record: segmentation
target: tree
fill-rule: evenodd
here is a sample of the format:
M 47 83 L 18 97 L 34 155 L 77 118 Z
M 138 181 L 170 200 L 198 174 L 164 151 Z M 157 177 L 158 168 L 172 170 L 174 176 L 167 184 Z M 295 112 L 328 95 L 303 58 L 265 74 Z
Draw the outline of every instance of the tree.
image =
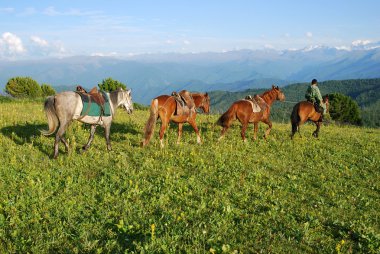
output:
M 42 91 L 40 86 L 39 85 L 36 81 L 29 77 L 16 77 L 9 79 L 6 85 L 5 89 L 6 93 L 7 93 L 13 97 L 20 98 L 36 98 L 41 96 L 42 95 Z
M 42 94 L 44 97 L 52 95 L 55 95 L 56 93 L 55 89 L 50 85 L 48 84 L 42 84 L 41 86 Z
M 329 104 L 330 102 L 329 111 L 330 115 L 332 119 L 339 122 L 352 124 L 357 125 L 362 125 L 362 119 L 360 115 L 360 109 L 358 105 L 354 100 L 347 96 L 342 94 L 336 93 L 335 93 L 327 95 L 329 96 Z
M 109 77 L 109 78 L 103 80 L 102 83 L 98 84 L 99 89 L 105 91 L 109 92 L 117 90 L 120 86 L 120 88 L 126 89 L 126 85 L 120 82 Z

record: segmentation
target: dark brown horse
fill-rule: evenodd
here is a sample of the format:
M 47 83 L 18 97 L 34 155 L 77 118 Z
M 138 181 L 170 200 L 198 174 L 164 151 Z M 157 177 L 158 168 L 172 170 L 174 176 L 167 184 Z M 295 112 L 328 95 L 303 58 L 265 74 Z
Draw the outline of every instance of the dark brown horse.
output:
M 313 103 L 306 101 L 301 101 L 294 106 L 293 109 L 291 116 L 291 122 L 292 128 L 291 139 L 293 138 L 294 134 L 298 131 L 300 135 L 301 135 L 299 130 L 300 126 L 308 120 L 314 122 L 317 128 L 316 129 L 313 133 L 313 137 L 318 137 L 319 132 L 321 124 L 322 124 L 322 114 L 319 112 L 317 112 Z M 328 112 L 329 106 L 329 101 L 328 96 L 324 96 L 323 99 L 324 104 L 325 102 L 326 108 L 326 112 Z
M 185 112 L 181 114 L 177 113 L 183 109 L 177 107 L 181 107 L 177 102 L 174 96 L 165 95 L 161 95 L 153 99 L 151 103 L 150 112 L 150 116 L 146 124 L 144 132 L 144 138 L 140 145 L 144 147 L 147 145 L 152 137 L 154 132 L 154 128 L 158 118 L 161 118 L 160 141 L 161 148 L 164 146 L 163 139 L 165 131 L 170 121 L 178 123 L 178 134 L 177 143 L 179 143 L 182 135 L 183 124 L 187 122 L 191 125 L 196 133 L 197 137 L 197 143 L 201 143 L 201 140 L 198 128 L 195 121 L 196 117 L 196 112 Z M 207 93 L 190 93 L 196 108 L 200 108 L 205 113 L 209 113 L 210 107 L 210 99 Z
M 254 140 L 257 140 L 258 125 L 260 121 L 268 125 L 268 127 L 264 135 L 265 140 L 270 133 L 272 127 L 272 123 L 270 120 L 270 110 L 271 106 L 275 100 L 285 101 L 285 96 L 278 86 L 273 85 L 271 90 L 269 90 L 258 96 L 262 99 L 261 103 L 259 99 L 258 104 L 263 109 L 259 112 L 253 112 L 252 104 L 247 100 L 241 100 L 234 102 L 226 112 L 218 119 L 217 123 L 223 127 L 219 140 L 223 138 L 226 132 L 234 120 L 238 119 L 242 125 L 241 134 L 243 141 L 246 141 L 245 133 L 249 123 L 254 123 Z

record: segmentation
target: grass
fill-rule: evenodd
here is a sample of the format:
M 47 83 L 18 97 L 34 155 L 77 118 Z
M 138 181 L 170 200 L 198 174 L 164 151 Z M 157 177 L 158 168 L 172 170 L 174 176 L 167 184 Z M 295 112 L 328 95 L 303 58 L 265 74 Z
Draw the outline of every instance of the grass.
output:
M 148 111 L 136 110 L 131 116 L 119 110 L 111 130 L 113 151 L 107 152 L 102 128 L 98 128 L 92 147 L 85 154 L 79 154 L 79 149 L 88 139 L 89 127 L 74 121 L 66 134 L 71 150 L 67 154 L 61 144 L 58 160 L 51 159 L 54 137 L 43 137 L 38 130 L 48 128 L 40 102 L 0 102 L 0 152 L 2 156 L 0 168 L 0 253 L 243 253 L 380 253 L 379 197 L 380 129 L 374 129 L 330 125 L 321 127 L 320 139 L 310 136 L 315 126 L 307 125 L 302 128 L 303 138 L 296 135 L 293 141 L 289 140 L 290 124 L 275 123 L 269 140 L 243 143 L 240 137 L 240 127 L 237 123 L 227 133 L 224 141 L 216 142 L 221 129 L 213 125 L 217 115 L 198 115 L 198 123 L 202 132 L 203 144 L 197 146 L 195 134 L 189 126 L 185 127 L 181 145 L 176 145 L 176 126 L 172 125 L 165 135 L 165 149 L 159 149 L 158 127 L 150 145 L 144 149 L 139 147 Z M 252 139 L 253 129 L 248 132 L 248 137 Z M 260 135 L 265 127 L 261 124 Z

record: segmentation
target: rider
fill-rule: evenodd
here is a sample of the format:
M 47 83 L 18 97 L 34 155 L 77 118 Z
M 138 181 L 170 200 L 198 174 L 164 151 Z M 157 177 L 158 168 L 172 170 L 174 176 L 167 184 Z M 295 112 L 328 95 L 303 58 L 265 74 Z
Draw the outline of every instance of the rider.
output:
M 316 111 L 320 113 L 325 114 L 326 110 L 326 106 L 323 102 L 323 100 L 320 91 L 318 87 L 318 83 L 316 79 L 311 80 L 311 84 L 308 88 L 305 95 L 306 100 L 312 103 L 315 107 Z

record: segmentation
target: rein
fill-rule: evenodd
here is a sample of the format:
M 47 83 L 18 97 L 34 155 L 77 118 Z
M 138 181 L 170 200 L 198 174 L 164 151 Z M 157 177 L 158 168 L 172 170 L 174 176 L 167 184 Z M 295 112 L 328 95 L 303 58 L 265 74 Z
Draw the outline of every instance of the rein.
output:
M 282 101 L 282 102 L 295 104 L 299 102 L 291 101 L 284 100 L 286 101 Z

